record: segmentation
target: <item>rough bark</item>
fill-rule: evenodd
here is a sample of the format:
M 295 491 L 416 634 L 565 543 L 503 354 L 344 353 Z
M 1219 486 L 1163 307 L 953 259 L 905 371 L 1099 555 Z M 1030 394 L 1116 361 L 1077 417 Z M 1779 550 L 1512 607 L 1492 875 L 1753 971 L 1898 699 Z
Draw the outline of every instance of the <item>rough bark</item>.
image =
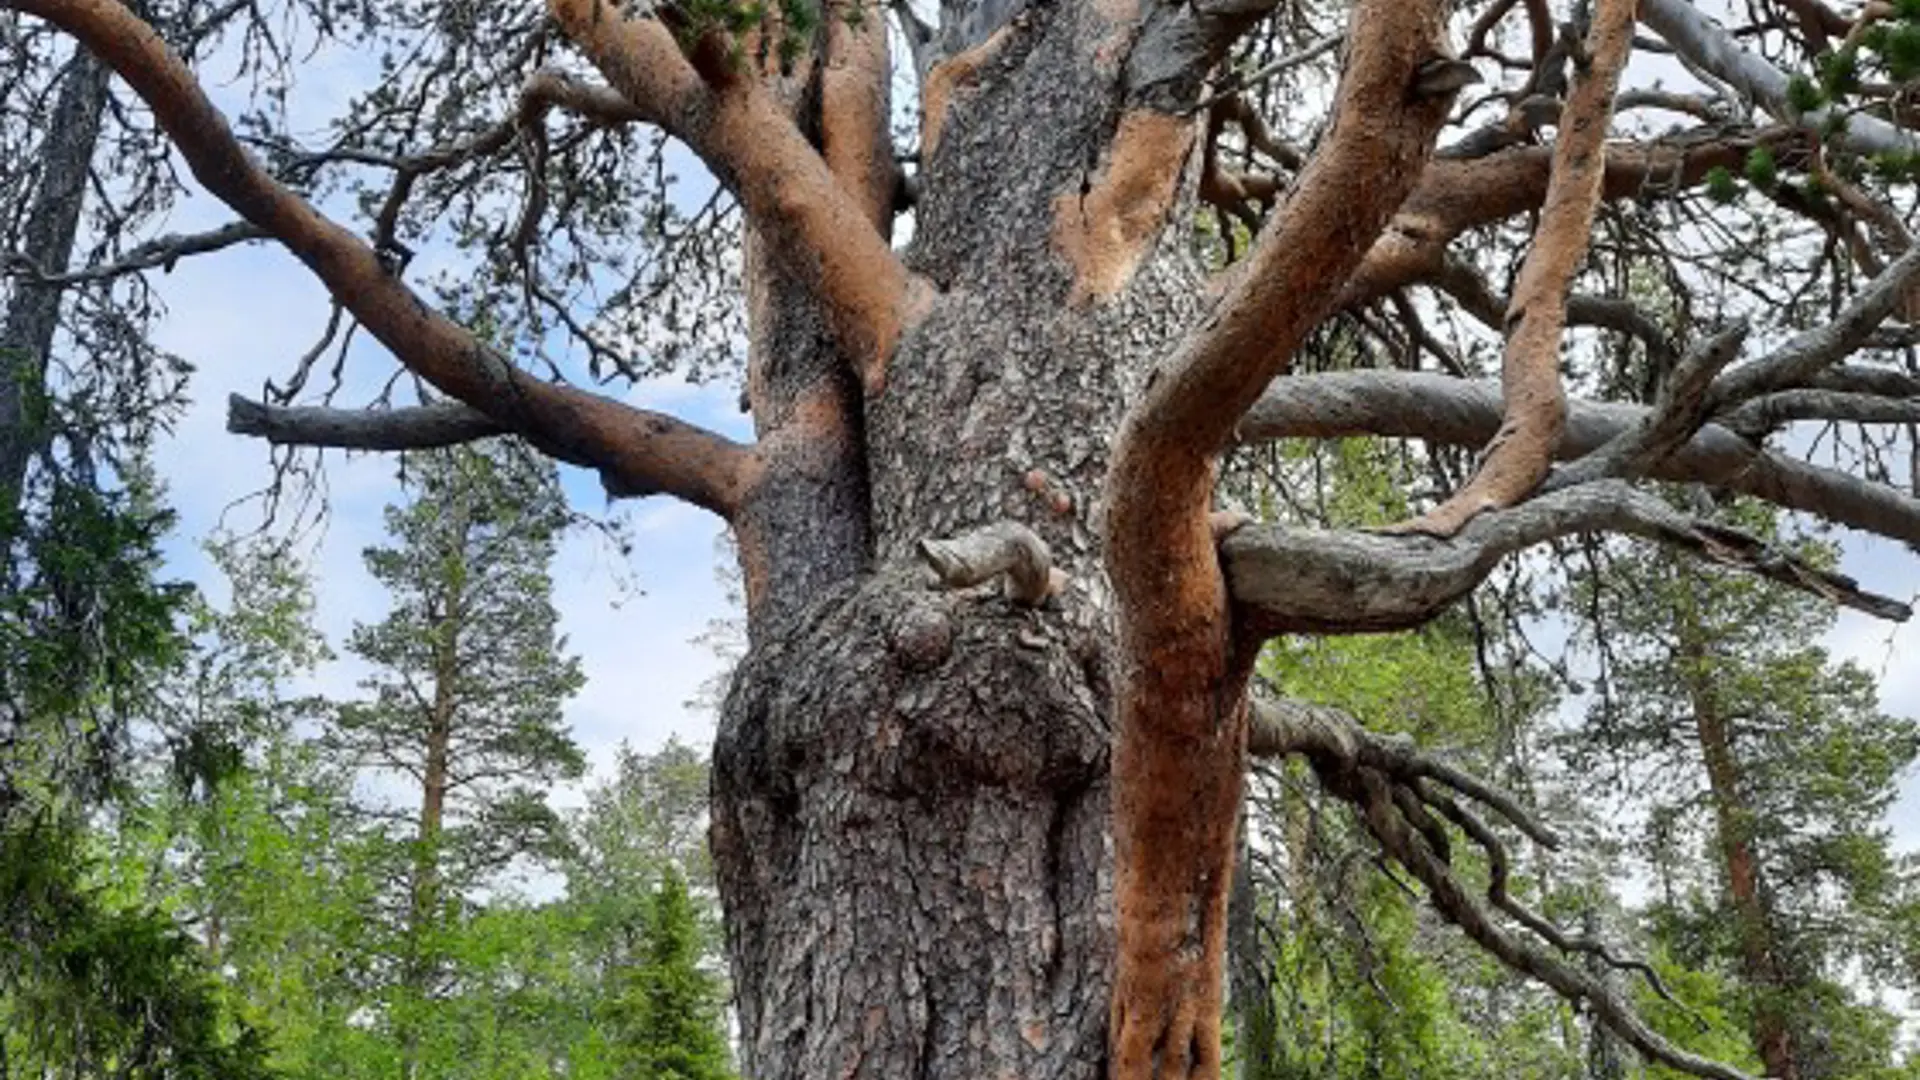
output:
M 1245 673 L 1264 633 L 1259 602 L 1233 609 L 1208 510 L 1214 464 L 1242 416 L 1327 314 L 1440 272 L 1447 243 L 1465 230 L 1538 208 L 1551 174 L 1546 146 L 1429 163 L 1435 135 L 1463 73 L 1439 40 L 1445 4 L 1368 0 L 1358 3 L 1335 120 L 1237 277 L 1210 295 L 1175 229 L 1199 188 L 1202 84 L 1235 37 L 1267 9 L 1257 0 L 948 3 L 939 36 L 908 33 L 926 82 L 913 241 L 896 253 L 887 240 L 896 174 L 885 140 L 884 36 L 829 22 L 792 70 L 738 68 L 711 36 L 680 42 L 664 24 L 588 0 L 554 0 L 561 27 L 640 115 L 687 141 L 738 199 L 745 214 L 752 447 L 528 374 L 425 305 L 349 230 L 326 219 L 255 166 L 185 71 L 112 0 L 4 0 L 73 31 L 132 82 L 208 190 L 297 256 L 402 363 L 460 403 L 350 422 L 326 413 L 237 409 L 235 425 L 275 439 L 366 446 L 435 445 L 502 430 L 601 473 L 613 494 L 667 492 L 725 517 L 740 544 L 752 645 L 726 698 L 715 747 L 712 838 L 748 1073 L 763 1080 L 880 1077 L 1146 1078 L 1218 1075 L 1225 897 L 1246 744 Z M 1487 551 L 1567 527 L 1615 489 L 1593 486 L 1474 524 L 1462 547 L 1424 552 L 1445 565 L 1418 610 L 1345 607 L 1343 627 L 1428 615 L 1483 573 Z M 1017 596 L 920 565 L 925 543 L 1008 523 L 1036 536 L 1065 581 L 1029 573 Z M 1608 152 L 1597 185 L 1608 198 L 1697 181 L 1712 165 L 1739 163 L 1755 138 L 1713 135 Z M 1354 776 L 1342 793 L 1369 811 L 1388 850 L 1434 888 L 1454 888 L 1393 807 Z M 1500 956 L 1574 998 L 1590 992 L 1581 975 L 1483 918 L 1469 929 Z M 1670 460 L 1717 460 L 1728 483 L 1744 483 L 1771 460 L 1731 432 L 1708 424 Z M 1644 527 L 1711 553 L 1761 556 L 1722 533 L 1642 513 Z M 1920 521 L 1903 495 L 1859 496 L 1854 515 L 1898 532 Z M 1778 465 L 1770 482 L 1787 496 L 1828 497 L 1835 485 Z M 1595 1002 L 1644 1051 L 1658 1043 L 1610 994 Z M 1438 409 L 1393 423 L 1478 425 L 1480 411 Z M 1285 586 L 1266 613 L 1323 596 Z M 1807 578 L 1847 597 L 1851 582 Z
M 59 93 L 48 123 L 32 205 L 28 210 L 17 255 L 35 267 L 63 273 L 70 263 L 87 188 L 87 179 L 107 100 L 109 69 L 83 50 L 70 61 L 61 77 Z M 10 521 L 19 504 L 29 464 L 48 438 L 40 414 L 50 355 L 58 326 L 63 286 L 35 281 L 20 277 L 0 324 L 0 525 Z
M 1752 841 L 1752 813 L 1742 793 L 1741 772 L 1733 737 L 1732 722 L 1715 686 L 1709 643 L 1694 608 L 1700 598 L 1690 585 L 1677 613 L 1677 655 L 1709 784 L 1709 795 L 1728 898 L 1733 909 L 1744 983 L 1756 990 L 1752 1032 L 1755 1048 L 1770 1079 L 1797 1080 L 1799 1073 L 1792 1032 L 1780 994 L 1790 985 L 1781 963 L 1758 858 Z

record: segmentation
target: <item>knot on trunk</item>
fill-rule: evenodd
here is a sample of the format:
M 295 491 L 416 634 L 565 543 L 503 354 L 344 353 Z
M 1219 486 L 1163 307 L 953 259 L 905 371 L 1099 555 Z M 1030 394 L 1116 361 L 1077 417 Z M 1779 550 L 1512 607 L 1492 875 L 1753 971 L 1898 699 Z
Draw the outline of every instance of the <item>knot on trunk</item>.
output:
M 920 553 L 942 587 L 950 589 L 965 588 L 1003 577 L 1008 597 L 1025 606 L 1035 607 L 1065 587 L 1067 576 L 1053 567 L 1051 552 L 1044 540 L 1025 524 L 1003 520 L 947 539 L 926 538 L 920 542 Z

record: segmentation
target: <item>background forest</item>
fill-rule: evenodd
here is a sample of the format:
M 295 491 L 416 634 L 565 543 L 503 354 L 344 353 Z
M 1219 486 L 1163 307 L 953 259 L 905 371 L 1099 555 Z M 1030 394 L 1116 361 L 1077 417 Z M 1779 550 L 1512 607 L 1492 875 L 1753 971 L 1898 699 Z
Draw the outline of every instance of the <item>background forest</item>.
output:
M 362 348 L 312 283 L 255 259 L 164 259 L 149 238 L 224 220 L 186 195 L 148 121 L 110 90 L 103 69 L 8 12 L 0 15 L 0 229 L 6 241 L 0 317 L 0 1078 L 704 1078 L 733 1076 L 720 913 L 706 849 L 709 715 L 737 647 L 711 525 L 668 507 L 615 515 L 586 477 L 503 439 L 392 459 L 274 452 L 223 435 L 218 389 L 254 380 L 261 355 L 305 355 L 284 396 L 339 373 Z M 1808 595 L 1616 538 L 1580 537 L 1511 562 L 1459 609 L 1410 635 L 1276 640 L 1260 657 L 1259 676 L 1307 705 L 1337 707 L 1502 785 L 1566 842 L 1492 863 L 1460 844 L 1463 872 L 1508 898 L 1514 920 L 1563 927 L 1561 951 L 1619 986 L 1675 1045 L 1755 1072 L 1786 1046 L 1805 1080 L 1920 1079 L 1920 642 L 1850 619 Z M 1230 1065 L 1240 1077 L 1661 1076 L 1562 999 L 1463 940 L 1299 763 L 1258 765 L 1250 782 L 1230 931 Z M 328 176 L 276 133 L 321 127 L 310 101 L 335 96 L 432 117 L 434 35 L 509 40 L 517 29 L 454 4 L 446 13 L 304 0 L 283 10 L 184 1 L 147 12 L 222 91 L 261 152 L 323 199 L 376 207 L 380 192 Z M 659 141 L 615 167 L 583 155 L 561 181 L 585 222 L 555 279 L 608 277 L 595 253 L 608 235 L 643 234 L 655 261 L 612 288 L 652 292 L 683 346 L 656 348 L 630 393 L 737 426 L 738 328 L 722 310 L 737 268 L 715 251 L 739 223 L 689 159 Z M 1269 519 L 1346 528 L 1400 521 L 1465 459 L 1390 439 L 1279 441 L 1233 454 L 1222 500 Z M 560 340 L 564 305 L 492 279 L 442 279 L 442 299 L 507 340 Z M 498 228 L 511 200 L 481 175 L 448 177 L 432 245 L 407 254 L 429 279 Z M 1716 508 L 1819 565 L 1884 557 L 1758 503 Z M 1614 252 L 1592 269 L 1653 310 L 1679 311 L 1678 287 Z M 1184 238 L 1217 263 L 1245 244 L 1246 222 L 1196 211 Z M 1385 349 L 1380 328 L 1354 318 L 1323 331 L 1314 349 L 1347 362 Z M 1776 180 L 1761 157 L 1710 184 L 1714 198 L 1754 198 Z M 616 209 L 608 191 L 646 172 L 662 178 L 648 207 Z M 1243 57 L 1244 70 L 1291 53 L 1305 14 Z M 1620 351 L 1613 378 L 1648 378 L 1645 357 L 1597 334 L 1577 347 Z M 667 328 L 638 319 L 603 331 L 659 345 Z M 1899 4 L 1903 45 L 1920 57 L 1920 10 Z M 1920 591 L 1911 565 L 1875 584 L 1899 597 Z M 596 369 L 602 358 L 584 332 L 567 361 Z M 1636 221 L 1606 221 L 1621 250 Z M 261 329 L 258 307 L 292 313 Z

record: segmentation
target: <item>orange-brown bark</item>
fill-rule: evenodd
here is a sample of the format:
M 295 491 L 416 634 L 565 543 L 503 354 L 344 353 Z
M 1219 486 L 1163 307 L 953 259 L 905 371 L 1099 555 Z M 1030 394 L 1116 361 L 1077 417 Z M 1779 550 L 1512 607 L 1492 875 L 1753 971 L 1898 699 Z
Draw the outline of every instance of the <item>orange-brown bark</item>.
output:
M 839 13 L 830 14 L 821 84 L 821 151 L 830 170 L 883 237 L 891 223 L 897 170 L 888 136 L 888 43 L 884 9 L 877 4 L 861 3 L 857 25 Z
M 1434 0 L 1361 0 L 1351 17 L 1349 57 L 1328 136 L 1247 260 L 1247 270 L 1170 361 L 1122 427 L 1108 484 L 1106 557 L 1119 603 L 1120 678 L 1113 788 L 1119 951 L 1111 1026 L 1112 1075 L 1120 1080 L 1217 1076 L 1226 905 L 1245 752 L 1245 680 L 1257 642 L 1237 642 L 1208 514 L 1215 459 L 1237 419 L 1336 300 L 1341 284 L 1414 186 L 1449 103 L 1412 93 L 1418 67 L 1437 57 L 1445 5 Z
M 1585 45 L 1589 62 L 1563 111 L 1544 208 L 1507 311 L 1507 338 L 1502 371 L 1506 416 L 1469 484 L 1405 528 L 1449 537 L 1476 514 L 1513 505 L 1534 489 L 1548 472 L 1566 420 L 1566 401 L 1559 370 L 1560 342 L 1565 323 L 1567 293 L 1587 247 L 1593 218 L 1604 189 L 1606 135 L 1619 76 L 1631 49 L 1635 0 L 1601 0 Z
M 928 71 L 922 91 L 921 145 L 920 152 L 923 160 L 932 156 L 937 148 L 954 93 L 972 82 L 1005 42 L 1011 32 L 1011 27 L 1004 26 L 994 31 L 986 40 L 935 65 Z
M 1053 243 L 1074 272 L 1073 303 L 1105 299 L 1117 294 L 1130 279 L 1147 249 L 1159 236 L 1173 206 L 1183 162 L 1192 144 L 1193 120 L 1144 107 L 1124 114 L 1108 147 L 1106 160 L 1086 191 L 1065 191 L 1055 200 Z
M 470 405 L 559 458 L 600 470 L 610 489 L 618 493 L 670 492 L 723 515 L 731 514 L 758 461 L 752 450 L 686 423 L 579 390 L 532 379 L 457 324 L 433 310 L 387 270 L 373 249 L 268 175 L 247 154 L 193 77 L 148 25 L 114 0 L 12 0 L 11 7 L 45 19 L 72 35 L 122 77 L 144 101 L 206 189 L 300 258 L 365 328 L 404 364 L 442 391 Z
M 1752 842 L 1752 813 L 1741 793 L 1741 778 L 1729 722 L 1712 680 L 1704 630 L 1693 616 L 1693 598 L 1681 610 L 1680 659 L 1708 779 L 1717 839 L 1736 922 L 1743 976 L 1759 993 L 1751 1025 L 1756 1049 L 1770 1079 L 1796 1080 L 1799 1074 L 1791 1031 L 1776 995 L 1788 982 L 1780 966 L 1773 922 L 1763 894 L 1759 864 Z
M 1447 245 L 1466 231 L 1512 218 L 1541 207 L 1551 177 L 1553 147 L 1514 148 L 1481 158 L 1433 160 L 1387 230 L 1373 244 L 1359 268 L 1348 279 L 1337 306 L 1344 309 L 1370 303 L 1397 289 L 1436 277 L 1441 272 Z M 1647 191 L 1697 186 L 1715 166 L 1739 168 L 1757 141 L 1733 139 L 1611 143 L 1606 150 L 1602 197 L 1608 200 L 1630 198 Z M 1762 133 L 1757 144 L 1779 148 L 1798 138 L 1782 128 Z
M 696 47 L 699 63 L 683 54 L 668 29 L 657 20 L 627 17 L 600 0 L 551 0 L 550 9 L 568 36 L 622 94 L 662 117 L 663 126 L 687 143 L 736 195 L 765 235 L 778 236 L 778 250 L 805 269 L 830 314 L 836 335 L 871 394 L 884 386 L 885 366 L 902 332 L 926 298 L 926 286 L 911 275 L 890 248 L 863 202 L 848 192 L 772 96 L 751 73 L 734 70 L 725 48 L 709 40 Z

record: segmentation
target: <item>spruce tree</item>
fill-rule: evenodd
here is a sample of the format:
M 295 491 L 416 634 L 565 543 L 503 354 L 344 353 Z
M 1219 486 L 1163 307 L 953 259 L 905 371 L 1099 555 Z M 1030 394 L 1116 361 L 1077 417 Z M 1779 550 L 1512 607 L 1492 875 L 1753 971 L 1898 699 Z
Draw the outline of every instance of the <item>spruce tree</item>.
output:
M 703 943 L 694 901 L 679 870 L 666 866 L 649 900 L 642 943 L 635 963 L 619 977 L 624 985 L 610 1012 L 629 1075 L 666 1080 L 726 1080 L 732 1076 L 721 1021 L 719 979 L 701 967 Z

